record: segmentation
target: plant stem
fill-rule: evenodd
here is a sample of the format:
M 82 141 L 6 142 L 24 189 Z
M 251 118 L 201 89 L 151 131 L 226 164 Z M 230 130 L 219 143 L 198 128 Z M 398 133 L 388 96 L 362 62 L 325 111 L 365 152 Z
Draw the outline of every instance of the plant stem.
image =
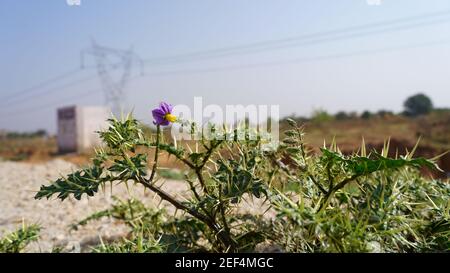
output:
M 137 181 L 154 192 L 160 197 L 164 200 L 170 203 L 178 209 L 182 210 L 188 213 L 202 221 L 206 222 L 211 220 L 207 218 L 207 217 L 188 207 L 178 201 L 173 197 L 160 188 L 154 185 L 153 185 L 152 181 L 148 180 L 144 178 L 140 177 L 139 181 Z
M 204 215 L 193 209 L 186 206 L 178 201 L 173 197 L 149 181 L 141 177 L 139 180 L 140 183 L 154 192 L 162 199 L 172 204 L 176 208 L 180 210 L 184 211 L 190 214 L 194 217 L 208 225 L 208 227 L 212 229 L 216 234 L 219 238 L 219 239 L 230 251 L 234 251 L 234 245 L 232 240 L 230 236 L 226 233 L 216 224 L 214 220 Z
M 318 211 L 319 212 L 323 211 L 328 205 L 332 197 L 337 191 L 341 189 L 349 183 L 359 177 L 359 175 L 355 175 L 353 176 L 348 178 L 339 183 L 335 186 L 329 190 L 319 208 Z
M 158 163 L 159 149 L 160 144 L 161 130 L 160 125 L 157 125 L 156 142 L 155 152 L 154 159 L 154 163 L 149 181 L 153 181 L 157 168 Z
M 206 186 L 206 183 L 205 182 L 200 168 L 195 168 L 195 172 L 200 184 L 201 184 L 201 185 L 203 189 L 204 194 L 209 195 L 209 192 Z
M 230 234 L 230 230 L 225 214 L 225 209 L 223 204 L 222 193 L 222 186 L 220 183 L 219 188 L 219 207 L 221 215 L 225 230 L 228 234 Z
M 149 179 L 145 179 L 145 178 L 141 176 L 137 177 L 138 182 L 157 194 L 161 199 L 166 201 L 173 205 L 177 209 L 184 211 L 188 213 L 199 220 L 205 223 L 218 237 L 220 242 L 225 246 L 224 249 L 227 250 L 234 251 L 234 244 L 232 239 L 229 233 L 223 231 L 223 230 L 216 222 L 211 216 L 202 214 L 196 210 L 189 207 L 183 204 L 177 200 L 172 196 L 160 188 L 155 186 L 153 182 L 157 168 L 158 162 L 158 157 L 160 142 L 161 134 L 161 130 L 159 124 L 157 127 L 157 133 L 155 154 L 154 163 L 151 174 Z M 201 172 L 202 167 L 206 164 L 206 159 L 203 165 L 199 166 L 195 166 L 191 164 L 186 164 L 190 167 L 194 169 L 197 175 L 199 180 L 207 194 L 206 186 Z M 183 160 L 185 162 L 191 163 L 189 161 Z

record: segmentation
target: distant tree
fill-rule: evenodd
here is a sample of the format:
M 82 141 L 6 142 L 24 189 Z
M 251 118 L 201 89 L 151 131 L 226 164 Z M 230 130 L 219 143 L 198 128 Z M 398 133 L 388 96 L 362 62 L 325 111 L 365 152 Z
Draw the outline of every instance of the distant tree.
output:
M 357 119 L 358 117 L 358 113 L 355 111 L 353 111 L 348 114 L 350 119 Z
M 32 138 L 39 137 L 37 138 L 43 137 L 47 137 L 48 135 L 47 131 L 43 129 L 39 129 L 39 130 L 31 132 L 9 132 L 5 133 L 6 137 L 7 138 L 11 139 L 28 138 Z
M 38 130 L 33 134 L 37 137 L 44 137 L 48 136 L 48 134 L 46 130 L 44 129 L 40 129 Z
M 339 112 L 335 114 L 335 119 L 338 120 L 346 120 L 350 118 L 350 115 L 348 114 L 344 111 L 339 111 Z
M 427 114 L 433 110 L 433 105 L 431 99 L 427 96 L 424 94 L 420 93 L 410 97 L 404 102 L 404 106 L 405 110 L 404 112 L 406 115 L 415 117 L 416 116 Z
M 316 109 L 318 110 L 314 110 L 312 116 L 312 121 L 317 122 L 324 122 L 333 120 L 333 116 L 331 115 L 326 111 L 321 109 Z
M 372 113 L 369 111 L 368 110 L 364 111 L 361 115 L 361 118 L 364 119 L 370 119 L 372 117 Z
M 377 113 L 377 115 L 383 118 L 390 116 L 392 116 L 395 114 L 391 111 L 387 110 L 379 110 Z
M 433 108 L 433 112 L 444 114 L 445 113 L 450 113 L 450 108 Z

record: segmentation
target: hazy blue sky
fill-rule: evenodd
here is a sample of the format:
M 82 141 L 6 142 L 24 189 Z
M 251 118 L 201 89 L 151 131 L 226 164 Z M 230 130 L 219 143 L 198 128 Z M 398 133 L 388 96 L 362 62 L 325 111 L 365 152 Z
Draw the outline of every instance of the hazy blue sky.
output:
M 133 46 L 134 52 L 144 59 L 150 59 L 292 37 L 444 11 L 449 13 L 413 21 L 413 26 L 372 33 L 364 33 L 365 29 L 359 29 L 363 34 L 340 39 L 328 38 L 306 45 L 253 52 L 249 54 L 234 54 L 212 59 L 145 67 L 145 76 L 133 79 L 126 88 L 128 105 L 133 106 L 139 118 L 150 121 L 150 109 L 162 100 L 177 104 L 193 104 L 193 96 L 203 96 L 206 103 L 222 104 L 279 104 L 282 116 L 294 113 L 307 116 L 314 108 L 324 108 L 332 112 L 340 110 L 354 111 L 386 109 L 400 111 L 404 98 L 421 90 L 429 95 L 437 106 L 450 106 L 450 0 L 384 0 L 381 5 L 369 5 L 367 0 L 271 0 L 203 0 L 155 1 L 141 0 L 81 0 L 81 6 L 69 6 L 65 0 L 28 1 L 24 0 L 3 0 L 0 7 L 0 127 L 12 130 L 28 130 L 42 128 L 54 131 L 56 123 L 55 108 L 71 104 L 98 105 L 105 101 L 101 91 L 86 97 L 86 92 L 102 88 L 99 79 L 95 78 L 70 87 L 63 86 L 96 74 L 93 69 L 75 72 L 71 76 L 44 88 L 30 90 L 19 96 L 23 90 L 53 77 L 80 67 L 80 50 L 89 48 L 92 38 L 102 45 L 115 48 L 127 49 Z M 88 55 L 86 62 L 93 65 L 95 60 Z M 261 63 L 274 63 L 273 65 L 253 66 Z M 240 69 L 216 69 L 222 67 L 235 67 Z M 133 75 L 139 75 L 139 69 L 133 69 Z M 192 70 L 199 73 L 183 73 Z

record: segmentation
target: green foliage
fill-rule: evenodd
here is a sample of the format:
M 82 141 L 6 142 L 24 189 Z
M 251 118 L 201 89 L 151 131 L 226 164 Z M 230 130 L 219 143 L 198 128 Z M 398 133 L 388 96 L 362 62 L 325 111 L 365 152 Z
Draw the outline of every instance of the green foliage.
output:
M 358 118 L 358 114 L 356 112 L 352 112 L 338 111 L 334 116 L 335 119 L 338 120 L 345 120 L 354 119 Z
M 140 201 L 136 199 L 123 200 L 113 197 L 115 201 L 114 205 L 109 209 L 97 212 L 93 214 L 73 225 L 72 224 L 72 229 L 78 229 L 78 227 L 88 224 L 90 221 L 94 221 L 104 217 L 111 217 L 121 221 L 133 228 L 140 230 L 143 228 L 150 229 L 154 232 L 157 228 L 156 227 L 166 220 L 165 216 L 165 212 L 162 210 L 155 211 L 155 210 L 148 208 Z
M 182 171 L 175 169 L 160 169 L 158 172 L 159 176 L 166 179 L 177 180 L 184 180 L 185 176 L 185 175 Z
M 352 116 L 347 113 L 343 111 L 339 111 L 339 112 L 335 114 L 335 119 L 338 120 L 346 120 L 352 118 L 350 117 Z
M 9 132 L 5 133 L 6 140 L 7 139 L 23 139 L 40 138 L 48 136 L 48 135 L 47 131 L 43 129 L 40 129 L 33 132 Z
M 368 175 L 374 172 L 390 169 L 398 169 L 405 166 L 410 166 L 419 168 L 423 167 L 427 167 L 431 169 L 438 169 L 438 166 L 433 162 L 424 158 L 408 159 L 406 157 L 398 159 L 391 159 L 383 156 L 375 152 L 372 153 L 373 158 L 355 155 L 351 156 L 345 156 L 340 153 L 331 151 L 325 148 L 321 148 L 322 156 L 320 157 L 321 165 L 327 168 L 327 173 L 330 172 L 334 182 L 337 177 L 341 177 L 355 179 L 360 176 Z
M 315 122 L 319 123 L 323 122 L 327 122 L 333 120 L 333 116 L 331 115 L 326 111 L 321 109 L 316 109 L 318 110 L 313 111 L 311 118 L 312 121 Z
M 183 217 L 177 218 L 170 216 L 163 210 L 157 210 L 147 207 L 137 199 L 121 200 L 115 197 L 115 204 L 109 209 L 95 213 L 80 221 L 72 225 L 72 229 L 77 229 L 81 226 L 86 225 L 90 222 L 98 220 L 104 217 L 111 217 L 126 224 L 130 227 L 131 232 L 129 236 L 121 241 L 110 244 L 102 244 L 92 250 L 95 252 L 182 252 L 199 251 L 203 250 L 203 246 L 201 246 L 199 241 L 201 238 L 200 233 L 206 229 L 205 225 L 193 218 L 189 217 Z
M 287 181 L 297 181 L 299 185 L 294 192 L 274 192 L 270 197 L 272 204 L 278 213 L 274 226 L 275 233 L 273 239 L 287 251 L 298 252 L 411 252 L 450 251 L 449 231 L 450 185 L 436 180 L 431 180 L 421 177 L 419 169 L 423 167 L 437 169 L 434 161 L 421 158 L 412 159 L 413 152 L 395 159 L 387 158 L 389 146 L 386 144 L 381 154 L 374 151 L 367 156 L 364 143 L 359 154 L 344 156 L 333 142 L 329 148 L 323 148 L 320 156 L 309 156 L 301 146 L 303 140 L 300 134 L 292 139 L 292 132 L 289 144 L 298 148 L 296 153 L 289 153 L 293 164 L 285 167 L 285 177 L 279 178 Z
M 363 119 L 367 119 L 366 120 L 371 118 L 373 115 L 370 111 L 366 110 L 361 114 L 361 118 Z
M 7 235 L 0 239 L 0 253 L 18 253 L 22 251 L 30 242 L 38 240 L 40 229 L 39 225 L 30 225 L 28 226 L 24 224 L 21 228 Z
M 214 179 L 219 182 L 219 185 L 222 190 L 222 197 L 230 200 L 231 203 L 238 203 L 240 199 L 245 193 L 249 193 L 258 198 L 266 191 L 263 183 L 258 177 L 254 177 L 252 170 L 256 167 L 256 160 L 242 164 L 242 162 L 233 160 L 220 160 L 216 163 L 220 166 L 218 170 L 214 175 Z M 244 161 L 244 158 L 239 159 Z M 246 169 L 242 168 L 243 165 Z
M 63 200 L 71 196 L 79 200 L 83 195 L 92 196 L 106 183 L 132 182 L 153 192 L 162 200 L 174 207 L 177 213 L 173 215 L 164 210 L 145 206 L 139 199 L 119 200 L 109 209 L 95 213 L 75 224 L 73 229 L 104 217 L 111 217 L 129 226 L 131 232 L 120 241 L 109 244 L 102 244 L 92 250 L 98 252 L 253 252 L 260 243 L 276 245 L 289 252 L 406 252 L 449 251 L 450 185 L 441 181 L 424 178 L 419 171 L 423 168 L 438 169 L 434 161 L 423 158 L 413 158 L 414 150 L 402 156 L 388 157 L 389 146 L 388 141 L 382 151 L 367 151 L 364 143 L 358 152 L 351 155 L 341 153 L 335 142 L 323 147 L 318 154 L 311 153 L 305 145 L 303 128 L 293 119 L 285 119 L 290 128 L 285 133 L 285 137 L 276 149 L 264 149 L 261 137 L 249 138 L 254 132 L 247 126 L 235 129 L 234 134 L 215 131 L 212 139 L 203 138 L 194 143 L 195 148 L 168 143 L 164 140 L 162 127 L 158 127 L 155 134 L 142 133 L 142 126 L 129 115 L 125 120 L 110 119 L 111 126 L 100 134 L 106 146 L 96 151 L 92 166 L 59 179 L 48 186 L 42 186 L 35 198 L 49 198 L 54 195 Z M 189 188 L 188 194 L 179 199 L 156 185 L 155 182 L 168 174 L 158 166 L 159 155 L 163 153 L 174 157 L 185 166 L 180 177 Z M 255 200 L 266 205 L 267 211 L 253 214 L 242 214 L 238 207 Z M 150 150 L 155 158 L 149 163 Z M 237 140 L 237 132 L 245 137 Z M 193 132 L 196 126 L 190 124 Z
M 115 159 L 113 165 L 108 169 L 110 172 L 117 173 L 117 177 L 116 178 L 122 181 L 126 181 L 132 179 L 136 179 L 141 176 L 147 176 L 147 154 L 138 154 L 135 156 L 130 157 L 126 157 L 123 159 Z
M 377 110 L 377 115 L 382 118 L 384 118 L 389 117 L 394 115 L 395 114 L 391 111 L 387 110 L 379 110 L 378 112 Z
M 433 110 L 433 104 L 430 98 L 424 94 L 420 93 L 410 97 L 404 102 L 405 112 L 408 116 L 413 116 L 413 117 L 421 115 L 427 114 Z
M 133 119 L 130 114 L 129 116 L 122 120 L 118 120 L 114 118 L 108 120 L 110 124 L 109 128 L 105 131 L 99 132 L 101 138 L 108 147 L 112 149 L 123 150 L 132 150 L 135 146 L 143 137 L 143 130 L 141 126 L 139 126 L 137 119 Z
M 446 185 L 433 181 L 417 178 L 417 174 L 409 174 L 387 171 L 373 174 L 366 178 L 338 192 L 326 210 L 318 211 L 306 204 L 319 202 L 320 196 L 303 196 L 301 203 L 295 203 L 287 196 L 280 198 L 278 194 L 272 201 L 278 212 L 278 220 L 286 220 L 289 224 L 279 221 L 275 223 L 275 240 L 288 251 L 301 252 L 425 252 L 450 251 L 448 201 L 446 197 L 450 194 L 450 188 Z
M 151 240 L 140 237 L 137 237 L 132 240 L 124 239 L 123 238 L 123 242 L 118 242 L 111 244 L 102 244 L 92 249 L 92 252 L 97 253 L 159 253 L 163 252 L 163 249 L 159 243 L 159 242 L 153 239 Z
M 104 169 L 100 167 L 95 165 L 90 168 L 84 169 L 80 171 L 77 171 L 69 175 L 65 178 L 61 178 L 57 180 L 49 186 L 41 186 L 40 190 L 35 196 L 36 199 L 49 198 L 53 195 L 57 193 L 57 197 L 63 200 L 72 195 L 73 195 L 75 199 L 80 200 L 83 194 L 87 194 L 89 196 L 93 196 L 97 192 L 99 187 L 107 178 L 102 178 L 101 176 Z

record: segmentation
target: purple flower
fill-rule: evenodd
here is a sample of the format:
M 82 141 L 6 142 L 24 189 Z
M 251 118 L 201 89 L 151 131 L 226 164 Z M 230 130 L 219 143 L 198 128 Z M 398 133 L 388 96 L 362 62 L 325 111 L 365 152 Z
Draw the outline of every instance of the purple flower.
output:
M 173 108 L 170 104 L 163 102 L 162 101 L 157 109 L 152 110 L 152 114 L 154 119 L 154 123 L 157 125 L 167 126 L 171 123 L 175 122 L 177 119 L 177 117 L 171 113 Z

